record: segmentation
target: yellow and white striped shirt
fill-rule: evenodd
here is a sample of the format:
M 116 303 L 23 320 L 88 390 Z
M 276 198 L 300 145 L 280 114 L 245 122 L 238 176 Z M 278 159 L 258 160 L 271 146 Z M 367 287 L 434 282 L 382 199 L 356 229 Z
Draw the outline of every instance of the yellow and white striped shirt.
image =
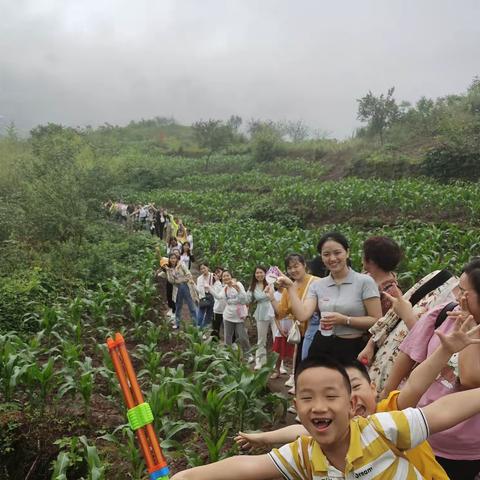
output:
M 350 443 L 346 459 L 346 467 L 345 472 L 341 472 L 329 463 L 320 446 L 311 436 L 300 436 L 295 442 L 285 445 L 279 449 L 273 449 L 269 454 L 272 460 L 285 479 L 294 480 L 332 480 L 336 479 L 357 480 L 422 480 L 422 476 L 403 454 L 402 451 L 413 448 L 426 440 L 428 436 L 428 425 L 421 409 L 410 408 L 402 411 L 384 412 L 372 415 L 367 418 L 356 417 L 350 421 Z

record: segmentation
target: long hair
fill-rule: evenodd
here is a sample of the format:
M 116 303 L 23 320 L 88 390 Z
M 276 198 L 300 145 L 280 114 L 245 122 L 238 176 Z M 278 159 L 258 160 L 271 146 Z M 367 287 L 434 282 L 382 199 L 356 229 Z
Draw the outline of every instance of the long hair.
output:
M 257 270 L 259 269 L 263 271 L 266 275 L 267 270 L 266 267 L 259 265 L 257 265 L 254 270 L 252 275 L 251 282 L 249 288 L 249 290 L 253 293 L 255 289 L 257 282 L 255 275 Z M 265 278 L 264 278 L 263 282 L 263 286 L 264 288 L 268 285 Z

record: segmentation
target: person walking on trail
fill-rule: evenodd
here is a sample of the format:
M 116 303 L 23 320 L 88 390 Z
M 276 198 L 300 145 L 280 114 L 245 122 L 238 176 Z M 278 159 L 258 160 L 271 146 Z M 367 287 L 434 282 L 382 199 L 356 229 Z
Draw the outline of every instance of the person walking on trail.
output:
M 306 295 L 309 285 L 317 278 L 307 273 L 305 259 L 302 255 L 295 253 L 290 253 L 285 259 L 285 267 L 289 277 L 291 278 L 296 288 L 298 294 L 302 299 Z M 284 289 L 282 293 L 281 300 L 277 301 L 274 296 L 274 292 L 273 288 L 268 288 L 267 291 L 269 295 L 277 318 L 282 319 L 289 315 L 293 315 L 291 304 L 290 295 L 288 289 Z M 302 346 L 309 323 L 308 321 L 300 324 L 299 328 L 301 335 L 301 344 L 295 346 L 295 350 L 293 362 L 294 367 L 301 360 L 302 352 Z M 290 393 L 294 394 L 294 370 L 285 385 L 291 388 Z
M 174 329 L 178 329 L 180 325 L 183 304 L 186 302 L 189 309 L 192 322 L 194 324 L 196 323 L 197 313 L 197 309 L 195 305 L 195 300 L 192 296 L 192 290 L 189 285 L 194 283 L 193 282 L 192 274 L 190 272 L 180 260 L 177 254 L 171 253 L 169 256 L 169 263 L 166 269 L 167 280 L 173 284 L 173 299 L 175 302 L 175 323 L 173 326 Z M 195 297 L 198 301 L 198 298 L 195 291 Z
M 214 297 L 213 313 L 212 328 L 212 338 L 219 340 L 220 336 L 220 329 L 223 323 L 223 313 L 225 309 L 226 305 L 226 299 L 220 295 L 223 287 L 222 281 L 223 267 L 216 267 L 213 274 L 214 282 L 212 286 L 205 286 L 206 291 L 209 291 Z M 218 294 L 214 296 L 214 290 Z
M 181 260 L 187 267 L 190 271 L 192 264 L 193 261 L 194 263 L 194 257 L 191 252 L 190 244 L 188 242 L 184 242 L 181 246 L 181 254 L 180 258 Z
M 209 270 L 208 262 L 203 262 L 199 264 L 200 274 L 197 279 L 196 286 L 199 297 L 199 304 L 197 320 L 197 326 L 200 328 L 204 328 L 212 322 L 213 310 L 215 300 L 210 290 L 215 281 L 213 274 Z
M 176 233 L 176 237 L 179 242 L 183 244 L 183 243 L 187 242 L 187 230 L 183 223 L 182 219 L 179 218 Z
M 255 370 L 259 370 L 266 364 L 267 356 L 267 340 L 268 330 L 273 328 L 272 322 L 274 321 L 275 315 L 269 296 L 265 291 L 267 286 L 266 277 L 266 268 L 262 266 L 257 266 L 254 270 L 249 288 L 246 294 L 246 301 L 248 304 L 255 303 L 256 307 L 253 316 L 256 322 L 257 332 L 257 347 L 255 357 Z
M 155 214 L 155 232 L 158 237 L 162 240 L 163 240 L 165 224 L 166 222 L 166 217 L 165 212 L 163 208 L 159 208 L 161 209 L 156 209 Z
M 276 363 L 273 374 L 269 378 L 274 379 L 279 378 L 281 374 L 287 374 L 288 372 L 284 366 L 284 360 L 288 359 L 292 359 L 295 352 L 295 348 L 293 344 L 287 342 L 288 334 L 293 324 L 292 316 L 291 315 L 280 319 L 275 317 L 274 321 L 275 325 L 273 337 L 273 342 L 272 351 L 278 353 L 278 357 Z M 281 291 L 277 290 L 274 293 L 274 298 L 276 302 L 280 302 L 282 295 Z
M 355 359 L 365 346 L 364 334 L 382 315 L 380 295 L 377 285 L 372 277 L 355 271 L 349 266 L 349 245 L 347 239 L 341 234 L 337 232 L 329 232 L 319 240 L 318 249 L 321 253 L 324 262 L 330 273 L 327 277 L 319 279 L 311 283 L 304 300 L 300 298 L 292 281 L 286 277 L 279 277 L 278 284 L 288 289 L 293 313 L 300 322 L 307 322 L 317 310 L 321 315 L 320 330 L 316 333 L 309 351 L 310 356 L 316 353 L 324 353 L 339 359 Z
M 236 336 L 238 344 L 246 351 L 250 349 L 250 343 L 245 325 L 245 321 L 248 311 L 245 304 L 246 302 L 245 290 L 242 284 L 232 277 L 231 273 L 227 270 L 223 270 L 222 276 L 223 288 L 219 291 L 213 289 L 212 294 L 217 298 L 226 302 L 226 306 L 223 313 L 224 329 L 224 340 L 226 345 L 232 345 L 234 332 Z M 251 357 L 249 361 L 254 359 Z

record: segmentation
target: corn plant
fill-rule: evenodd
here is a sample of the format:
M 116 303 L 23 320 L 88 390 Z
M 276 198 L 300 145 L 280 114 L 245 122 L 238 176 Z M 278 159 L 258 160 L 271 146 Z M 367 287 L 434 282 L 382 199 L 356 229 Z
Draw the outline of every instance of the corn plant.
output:
M 27 368 L 27 356 L 25 351 L 24 353 L 25 346 L 18 336 L 11 334 L 0 335 L 0 389 L 6 402 L 9 402 L 15 389 L 18 385 Z
M 96 324 L 99 324 L 103 326 L 107 325 L 109 311 L 110 307 L 110 301 L 111 301 L 109 293 L 102 290 L 101 286 L 96 292 L 90 291 L 88 293 L 88 297 L 84 299 L 84 302 L 87 307 L 89 313 L 92 321 Z
M 175 368 L 167 368 L 163 367 L 159 373 L 157 382 L 153 385 L 150 393 L 148 397 L 154 416 L 154 422 L 160 421 L 165 415 L 183 417 L 185 405 L 185 399 L 182 394 L 188 387 L 191 383 L 191 379 L 185 376 L 183 365 L 179 365 Z
M 31 392 L 31 398 L 33 399 L 37 398 L 37 387 L 39 387 L 38 397 L 41 407 L 41 411 L 42 413 L 46 405 L 47 397 L 56 385 L 57 381 L 57 374 L 54 369 L 56 358 L 50 357 L 47 363 L 40 366 L 36 362 L 27 366 L 26 371 L 26 380 Z
M 84 436 L 80 436 L 79 438 L 84 447 L 84 456 L 86 460 L 88 467 L 88 471 L 87 480 L 105 480 L 105 471 L 106 467 L 99 458 L 97 450 L 95 446 L 89 444 L 87 438 Z
M 67 473 L 70 468 L 80 465 L 83 461 L 79 437 L 65 437 L 55 441 L 54 444 L 59 446 L 60 451 L 56 459 L 52 463 L 52 473 L 51 480 L 68 480 Z
M 52 465 L 53 470 L 51 480 L 66 480 L 68 471 L 72 467 L 76 467 L 82 464 L 86 464 L 87 477 L 80 480 L 105 480 L 105 475 L 106 465 L 101 461 L 96 447 L 90 444 L 85 436 L 83 435 L 78 437 L 66 437 L 54 442 L 60 446 L 61 451 Z
M 130 477 L 134 480 L 142 480 L 145 469 L 145 463 L 138 447 L 136 436 L 128 425 L 121 425 L 114 430 L 113 433 L 103 435 L 98 438 L 112 443 L 122 458 L 130 464 Z
M 158 348 L 157 344 L 155 343 L 153 344 L 147 344 L 149 345 L 142 344 L 138 345 L 135 353 L 134 354 L 135 357 L 142 360 L 144 368 L 138 373 L 138 377 L 141 378 L 148 374 L 151 382 L 155 382 L 157 378 L 161 364 L 163 354 Z
M 138 303 L 129 297 L 126 301 L 129 309 L 129 313 L 135 324 L 139 324 L 143 319 L 148 312 L 149 311 L 149 307 L 142 303 Z
M 67 373 L 65 376 L 65 380 L 59 388 L 59 396 L 62 397 L 69 392 L 78 393 L 82 397 L 84 405 L 84 413 L 87 418 L 90 411 L 90 406 L 95 380 L 95 376 L 99 369 L 93 367 L 91 358 L 87 356 L 83 361 L 74 361 L 76 369 L 75 373 L 72 375 Z
M 190 401 L 192 405 L 197 411 L 200 418 L 206 422 L 205 428 L 201 421 L 197 425 L 197 431 L 199 435 L 203 440 L 208 449 L 210 462 L 215 462 L 221 458 L 221 452 L 227 438 L 229 431 L 229 426 L 224 423 L 224 417 L 226 412 L 229 399 L 232 394 L 232 389 L 222 389 L 218 388 L 205 391 L 201 383 L 187 385 L 187 390 L 182 394 L 185 399 Z

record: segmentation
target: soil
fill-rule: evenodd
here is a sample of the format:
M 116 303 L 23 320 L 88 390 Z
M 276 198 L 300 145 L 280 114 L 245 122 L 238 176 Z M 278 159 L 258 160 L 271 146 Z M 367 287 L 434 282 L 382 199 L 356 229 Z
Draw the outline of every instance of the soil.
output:
M 28 399 L 24 397 L 26 407 L 23 412 L 13 405 L 11 410 L 0 411 L 0 430 L 6 431 L 11 428 L 11 435 L 7 438 L 9 451 L 3 449 L 3 437 L 0 431 L 0 480 L 49 480 L 51 476 L 51 465 L 58 455 L 59 447 L 55 443 L 59 438 L 84 435 L 91 441 L 104 433 L 109 433 L 126 422 L 123 401 L 119 400 L 116 405 L 106 397 L 109 393 L 108 381 L 97 374 L 89 417 L 85 418 L 81 398 L 65 401 L 52 401 L 40 415 L 36 408 L 28 407 Z M 105 441 L 95 442 L 102 459 L 109 463 L 109 478 L 126 478 L 130 467 L 128 463 L 121 458 L 113 445 Z M 103 361 L 94 341 L 84 344 L 84 353 L 91 357 L 95 366 L 103 365 Z M 155 306 L 161 317 L 165 315 L 167 308 L 164 302 L 165 282 L 162 278 L 157 283 L 159 303 Z M 270 380 L 268 385 L 272 392 L 279 392 L 289 396 L 283 382 L 289 377 L 285 375 L 278 379 Z M 168 463 L 172 473 L 188 468 L 185 458 L 170 458 Z M 69 469 L 68 479 L 79 478 L 86 475 L 85 466 L 80 464 L 76 469 Z M 183 347 L 174 336 L 171 341 L 160 346 L 165 351 L 175 351 Z M 278 428 L 295 422 L 294 415 L 288 413 L 284 422 L 274 427 L 266 424 L 265 428 Z M 126 345 L 129 352 L 135 351 L 136 342 L 126 339 Z M 185 421 L 194 420 L 195 413 L 186 408 Z M 256 338 L 256 329 L 250 321 L 249 334 L 252 339 Z M 199 449 L 200 456 L 206 460 L 208 456 L 207 446 Z M 138 371 L 141 363 L 132 355 L 133 367 Z M 188 311 L 186 306 L 182 316 L 186 323 L 190 322 Z M 85 338 L 95 338 L 95 331 L 85 332 Z M 197 267 L 193 265 L 192 272 L 198 276 Z M 233 439 L 229 439 L 227 447 L 231 446 Z M 163 361 L 170 366 L 171 359 Z M 189 441 L 188 432 L 183 440 Z M 269 337 L 269 349 L 272 342 Z M 46 361 L 47 357 L 38 360 Z

